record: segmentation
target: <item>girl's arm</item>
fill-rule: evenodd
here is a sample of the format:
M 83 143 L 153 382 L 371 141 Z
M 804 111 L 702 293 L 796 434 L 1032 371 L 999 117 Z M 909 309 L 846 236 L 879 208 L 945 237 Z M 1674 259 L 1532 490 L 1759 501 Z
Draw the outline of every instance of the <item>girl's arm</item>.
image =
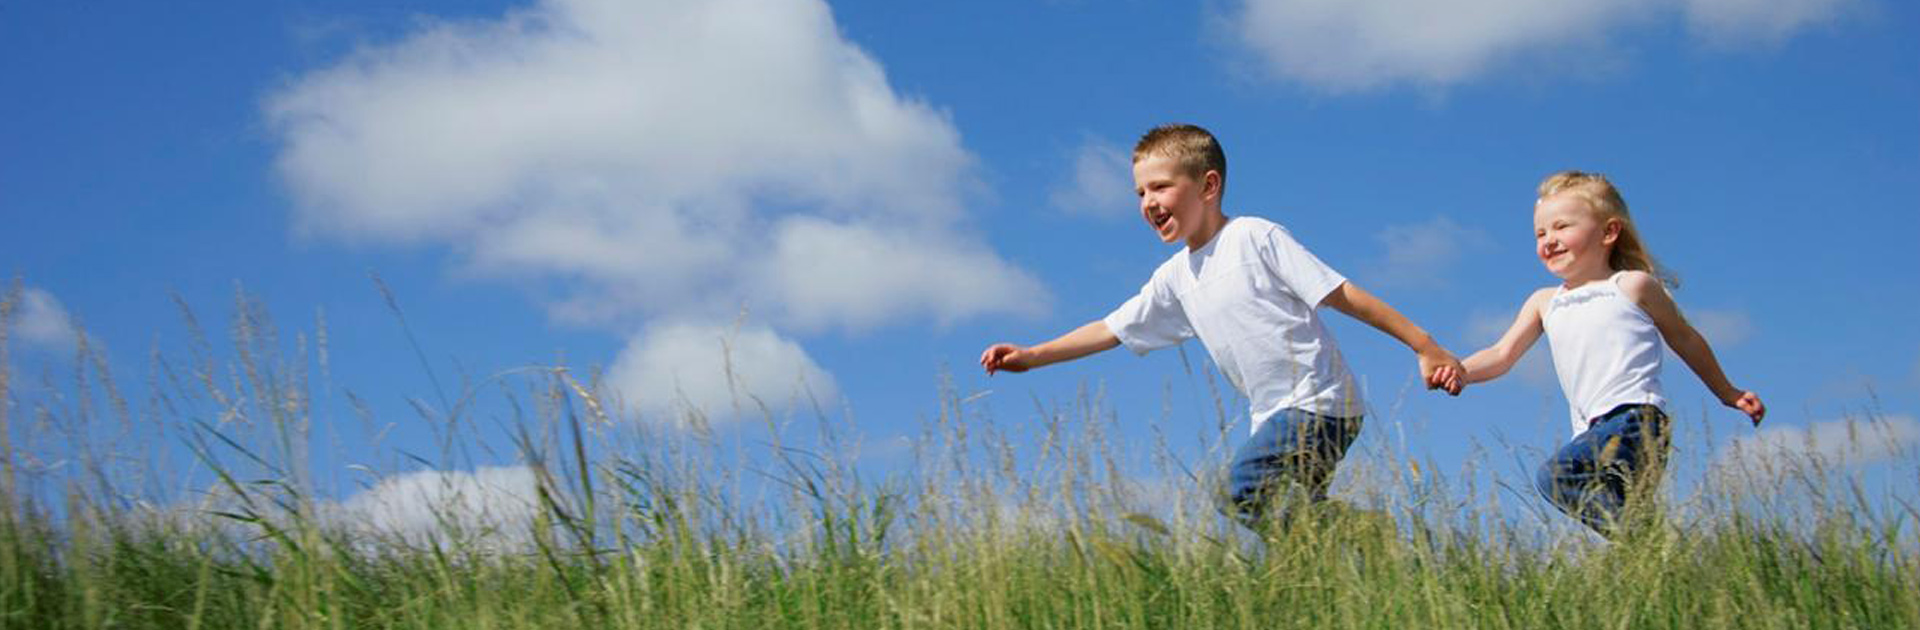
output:
M 1401 341 L 1416 353 L 1421 373 L 1429 389 L 1443 389 L 1452 395 L 1458 395 L 1463 385 L 1459 377 L 1461 370 L 1459 361 L 1441 346 L 1426 332 L 1389 305 L 1350 282 L 1343 282 L 1322 300 L 1323 304 L 1365 323 Z
M 1115 347 L 1120 343 L 1119 339 L 1112 333 L 1103 320 L 1095 320 L 1055 339 L 1032 347 L 1026 347 L 1003 343 L 990 346 L 983 352 L 980 361 L 989 375 L 1001 370 L 1017 373 L 1055 363 L 1076 359 Z
M 1650 316 L 1666 342 L 1684 361 L 1722 403 L 1748 415 L 1757 427 L 1765 414 L 1765 406 L 1756 394 L 1735 387 L 1725 375 L 1707 341 L 1683 317 L 1677 305 L 1656 278 L 1647 273 L 1634 271 L 1623 274 L 1619 280 L 1621 290 Z
M 1553 288 L 1544 288 L 1535 292 L 1526 300 L 1513 323 L 1500 339 L 1490 346 L 1469 356 L 1463 363 L 1466 382 L 1470 384 L 1491 380 L 1507 373 L 1536 341 L 1543 332 L 1542 313 L 1544 306 L 1553 294 Z

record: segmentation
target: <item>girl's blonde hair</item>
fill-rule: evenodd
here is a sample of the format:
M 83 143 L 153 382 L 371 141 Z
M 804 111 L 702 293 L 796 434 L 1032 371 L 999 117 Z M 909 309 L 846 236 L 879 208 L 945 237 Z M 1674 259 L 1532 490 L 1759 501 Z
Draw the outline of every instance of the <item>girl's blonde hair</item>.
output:
M 1679 278 L 1669 269 L 1661 265 L 1648 251 L 1635 226 L 1626 203 L 1617 188 L 1602 174 L 1569 170 L 1551 174 L 1538 186 L 1538 199 L 1543 200 L 1561 193 L 1569 194 L 1584 201 L 1593 212 L 1603 220 L 1617 220 L 1621 228 L 1609 254 L 1609 266 L 1616 270 L 1636 270 L 1649 273 L 1669 288 L 1679 288 Z

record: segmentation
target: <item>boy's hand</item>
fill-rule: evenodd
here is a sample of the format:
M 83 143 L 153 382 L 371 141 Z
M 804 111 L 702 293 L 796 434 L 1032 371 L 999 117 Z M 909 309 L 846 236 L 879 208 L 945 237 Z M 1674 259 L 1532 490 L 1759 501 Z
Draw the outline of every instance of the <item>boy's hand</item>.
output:
M 1465 369 L 1457 358 L 1443 350 L 1436 350 L 1419 354 L 1418 358 L 1421 372 L 1424 376 L 1428 389 L 1441 389 L 1453 396 L 1458 396 L 1464 385 Z
M 1015 345 L 1002 343 L 989 346 L 981 356 L 980 362 L 990 376 L 998 370 L 1018 373 L 1027 371 L 1029 367 L 1025 364 L 1023 354 L 1027 349 Z
M 1744 413 L 1750 417 L 1754 426 L 1759 426 L 1766 412 L 1764 404 L 1756 394 L 1750 391 L 1741 391 L 1738 395 L 1725 402 L 1727 406 L 1732 407 Z
M 980 363 L 990 376 L 997 371 L 1022 372 L 1055 363 L 1073 360 L 1118 346 L 1121 342 L 1108 328 L 1103 320 L 1095 320 L 1059 337 L 1034 346 L 1024 346 L 1002 343 L 989 346 L 981 355 Z

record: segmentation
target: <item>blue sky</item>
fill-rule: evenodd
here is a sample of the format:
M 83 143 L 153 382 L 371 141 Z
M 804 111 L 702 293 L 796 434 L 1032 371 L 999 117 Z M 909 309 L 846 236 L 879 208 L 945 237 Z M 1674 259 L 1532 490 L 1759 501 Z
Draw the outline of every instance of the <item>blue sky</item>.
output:
M 1151 236 L 1133 206 L 1125 150 L 1151 125 L 1184 120 L 1212 128 L 1229 152 L 1228 212 L 1275 219 L 1334 267 L 1396 306 L 1462 356 L 1493 340 L 1528 292 L 1553 280 L 1531 256 L 1530 191 L 1543 175 L 1568 167 L 1607 173 L 1621 186 L 1654 253 L 1683 277 L 1676 299 L 1710 339 L 1734 383 L 1761 393 L 1773 412 L 1757 437 L 1675 360 L 1665 375 L 1687 458 L 1727 457 L 1736 438 L 1790 450 L 1848 418 L 1883 418 L 1892 447 L 1861 458 L 1906 466 L 1920 434 L 1920 332 L 1913 326 L 1920 255 L 1906 242 L 1920 233 L 1920 14 L 1909 4 L 1879 0 L 1630 0 L 1623 2 L 1319 3 L 1277 0 L 967 3 L 553 0 L 530 3 L 34 3 L 0 8 L 0 271 L 25 286 L 10 340 L 16 419 L 48 393 L 25 384 L 69 374 L 75 325 L 85 330 L 138 403 L 154 349 L 184 351 L 175 293 L 221 338 L 239 285 L 272 312 L 287 340 L 324 317 L 329 357 L 314 416 L 316 474 L 346 498 L 353 463 L 395 472 L 419 466 L 372 453 L 435 451 L 407 398 L 431 399 L 435 387 L 368 275 L 385 279 L 442 387 L 530 364 L 602 368 L 636 422 L 669 422 L 694 406 L 708 411 L 722 434 L 750 442 L 766 425 L 732 418 L 728 393 L 743 387 L 788 416 L 802 382 L 869 445 L 863 463 L 886 471 L 939 406 L 943 374 L 972 409 L 1011 427 L 1035 420 L 1034 402 L 1069 404 L 1080 386 L 1102 387 L 1124 441 L 1151 441 L 1151 425 L 1199 434 L 1218 424 L 1203 386 L 1170 350 L 1141 359 L 1119 351 L 1025 375 L 984 378 L 973 363 L 988 342 L 1037 343 L 1104 314 L 1133 293 L 1171 249 Z M 1361 443 L 1461 468 L 1487 443 L 1545 450 L 1565 439 L 1564 403 L 1544 362 L 1451 400 L 1411 389 L 1412 356 L 1386 337 L 1335 314 L 1334 331 L 1377 411 Z M 446 467 L 516 465 L 497 434 L 492 449 Z M 63 459 L 47 432 L 15 442 L 44 462 Z M 715 345 L 726 337 L 736 380 L 729 390 Z M 363 422 L 341 398 L 350 390 L 374 413 Z M 1206 457 L 1189 439 L 1174 439 L 1182 457 Z

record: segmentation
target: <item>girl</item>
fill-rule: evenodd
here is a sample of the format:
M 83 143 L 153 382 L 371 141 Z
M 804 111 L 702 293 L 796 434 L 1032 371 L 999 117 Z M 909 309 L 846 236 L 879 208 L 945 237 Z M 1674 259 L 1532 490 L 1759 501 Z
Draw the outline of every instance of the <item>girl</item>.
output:
M 1658 482 L 1670 442 L 1660 378 L 1663 339 L 1723 404 L 1747 414 L 1756 427 L 1766 413 L 1759 396 L 1730 384 L 1705 339 L 1687 322 L 1665 289 L 1678 282 L 1646 252 L 1619 191 L 1602 175 L 1565 170 L 1541 182 L 1534 211 L 1536 255 L 1562 283 L 1535 291 L 1525 302 L 1513 324 L 1497 342 L 1463 361 L 1466 383 L 1484 382 L 1505 374 L 1544 331 L 1572 416 L 1574 439 L 1538 468 L 1537 489 L 1554 505 L 1604 535 L 1612 536 L 1625 508 Z

